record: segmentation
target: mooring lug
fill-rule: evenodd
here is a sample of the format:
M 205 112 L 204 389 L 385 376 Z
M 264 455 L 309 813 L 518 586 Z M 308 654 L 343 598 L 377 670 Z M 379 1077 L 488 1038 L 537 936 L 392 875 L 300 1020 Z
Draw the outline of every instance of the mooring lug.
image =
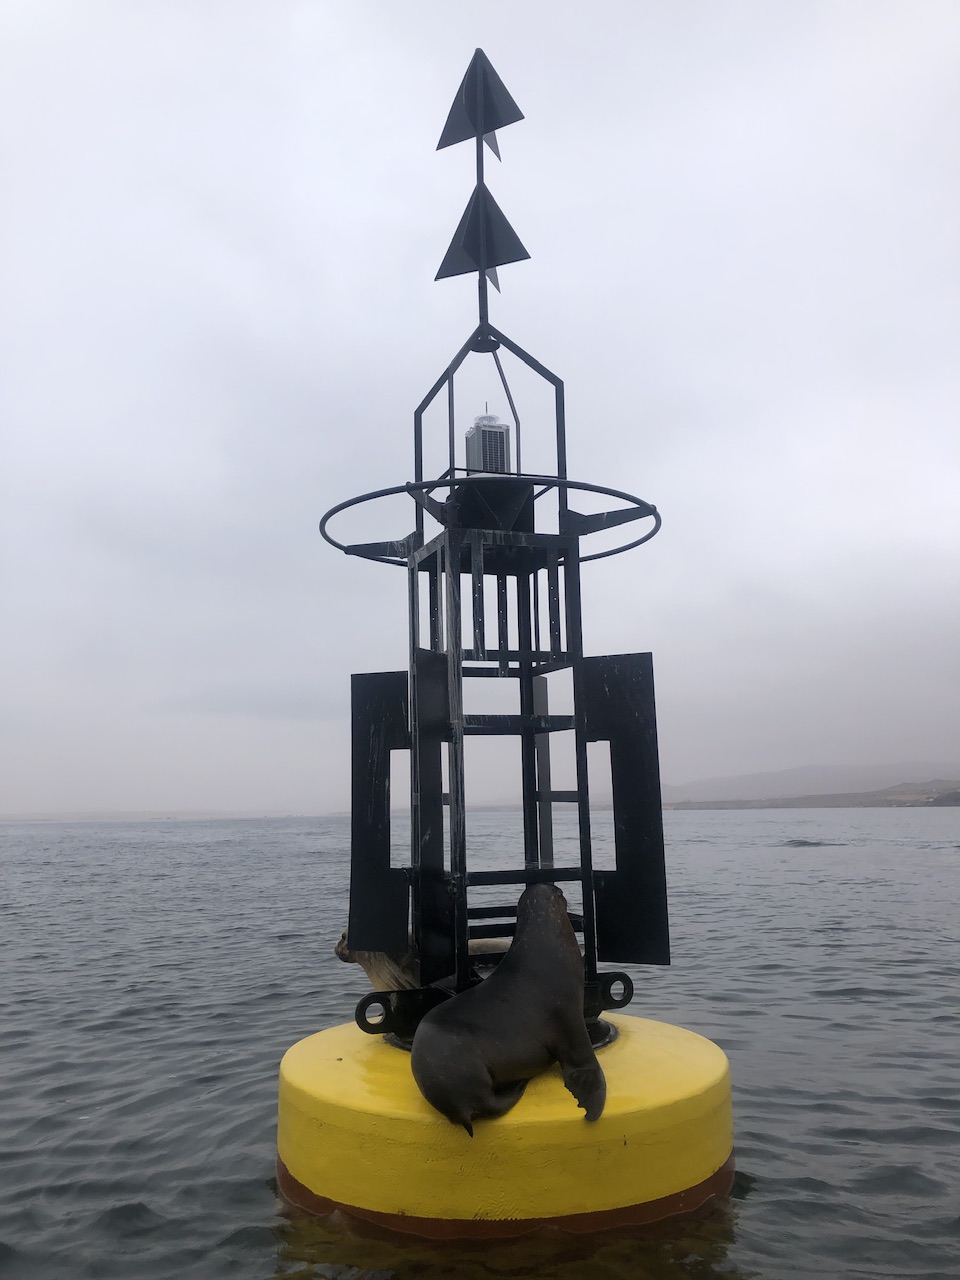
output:
M 424 1015 L 439 1004 L 450 998 L 451 992 L 438 987 L 429 987 L 387 991 L 373 991 L 368 993 L 358 1002 L 355 1012 L 355 1020 L 360 1029 L 369 1034 L 390 1035 L 402 1040 L 411 1038 Z

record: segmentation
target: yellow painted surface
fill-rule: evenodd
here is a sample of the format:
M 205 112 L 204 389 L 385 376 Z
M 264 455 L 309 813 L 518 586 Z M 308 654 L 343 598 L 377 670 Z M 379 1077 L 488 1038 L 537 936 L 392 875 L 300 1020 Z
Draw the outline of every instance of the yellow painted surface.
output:
M 410 1071 L 410 1055 L 349 1024 L 322 1031 L 295 1044 L 285 1055 L 280 1068 L 278 1149 L 291 1175 L 313 1192 L 340 1203 L 381 1212 L 439 1218 L 509 1219 L 560 1216 L 641 1204 L 693 1187 L 718 1170 L 733 1150 L 729 1070 L 725 1054 L 709 1040 L 681 1028 L 631 1016 L 605 1014 L 620 1030 L 618 1041 L 598 1053 L 608 1084 L 605 1110 L 598 1122 L 587 1123 L 556 1067 L 532 1081 L 518 1105 L 501 1118 L 477 1121 L 473 1138 L 433 1110 L 421 1096 Z

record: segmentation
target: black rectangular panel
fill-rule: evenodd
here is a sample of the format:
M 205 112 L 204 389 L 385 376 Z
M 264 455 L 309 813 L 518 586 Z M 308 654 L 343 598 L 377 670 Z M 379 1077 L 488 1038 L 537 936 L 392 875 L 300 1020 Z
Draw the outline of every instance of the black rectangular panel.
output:
M 670 964 L 670 958 L 663 834 L 652 664 L 652 655 L 645 653 L 584 658 L 575 671 L 577 708 L 584 713 L 588 740 L 610 742 L 616 858 L 616 870 L 594 872 L 598 957 L 601 962 Z
M 362 673 L 352 675 L 352 784 L 351 871 L 348 933 L 350 949 L 384 951 L 400 955 L 408 950 L 409 885 L 403 869 L 390 867 L 390 751 L 409 748 L 407 672 Z

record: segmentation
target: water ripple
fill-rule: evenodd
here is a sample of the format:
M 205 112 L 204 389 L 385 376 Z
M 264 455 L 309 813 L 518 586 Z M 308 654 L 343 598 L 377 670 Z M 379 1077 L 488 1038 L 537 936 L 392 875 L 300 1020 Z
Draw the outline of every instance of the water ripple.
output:
M 683 1024 L 717 1040 L 732 1057 L 739 1169 L 732 1199 L 696 1221 L 661 1224 L 644 1232 L 582 1241 L 552 1232 L 494 1247 L 407 1246 L 365 1235 L 341 1218 L 321 1222 L 282 1206 L 273 1183 L 277 1065 L 287 1045 L 324 1025 L 347 1020 L 364 985 L 357 970 L 331 958 L 346 917 L 349 831 L 347 820 L 6 826 L 3 857 L 3 983 L 0 996 L 0 1275 L 17 1280 L 214 1280 L 218 1277 L 368 1280 L 531 1276 L 599 1280 L 819 1279 L 824 1276 L 941 1280 L 960 1274 L 960 1096 L 957 1089 L 960 889 L 954 811 L 879 811 L 667 813 L 674 966 L 634 970 L 635 1012 Z M 504 836 L 503 817 L 488 812 L 471 819 L 473 838 L 495 858 Z M 575 835 L 558 824 L 558 847 Z

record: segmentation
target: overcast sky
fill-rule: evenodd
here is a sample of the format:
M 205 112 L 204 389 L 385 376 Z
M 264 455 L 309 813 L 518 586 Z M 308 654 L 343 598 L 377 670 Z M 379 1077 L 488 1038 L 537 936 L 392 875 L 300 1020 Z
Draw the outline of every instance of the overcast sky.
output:
M 402 572 L 340 556 L 315 531 L 323 510 L 348 496 L 412 476 L 411 411 L 477 322 L 473 277 L 432 282 L 473 185 L 471 148 L 433 149 L 474 47 L 484 47 L 527 119 L 503 131 L 488 183 L 532 257 L 502 270 L 491 319 L 567 381 L 570 475 L 638 492 L 663 512 L 663 532 L 645 548 L 584 570 L 587 652 L 654 651 L 664 779 L 670 781 L 807 764 L 960 759 L 960 165 L 960 6 L 953 0 L 674 0 L 578 3 L 319 0 L 5 0 L 0 57 L 3 203 L 0 213 L 3 472 L 3 811 L 195 808 L 313 812 L 348 808 L 349 672 L 406 666 L 406 589 Z M 470 798 L 495 799 L 504 780 L 467 779 Z M 462 429 L 484 405 L 461 399 Z

